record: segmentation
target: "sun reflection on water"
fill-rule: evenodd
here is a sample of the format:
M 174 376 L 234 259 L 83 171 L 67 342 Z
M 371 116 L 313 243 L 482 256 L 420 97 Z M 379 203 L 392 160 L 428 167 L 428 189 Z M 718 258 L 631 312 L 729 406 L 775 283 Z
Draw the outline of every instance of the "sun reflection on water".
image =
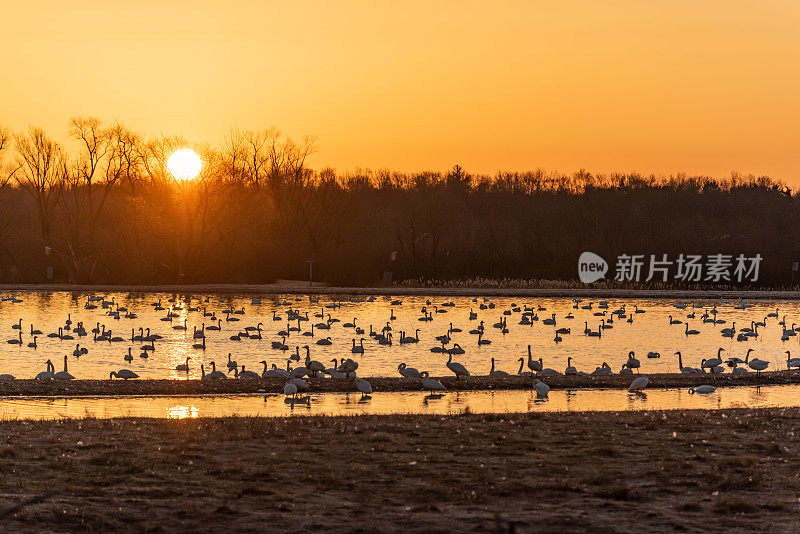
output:
M 166 413 L 166 419 L 174 419 L 197 418 L 199 415 L 199 409 L 193 405 L 175 405 L 167 408 Z

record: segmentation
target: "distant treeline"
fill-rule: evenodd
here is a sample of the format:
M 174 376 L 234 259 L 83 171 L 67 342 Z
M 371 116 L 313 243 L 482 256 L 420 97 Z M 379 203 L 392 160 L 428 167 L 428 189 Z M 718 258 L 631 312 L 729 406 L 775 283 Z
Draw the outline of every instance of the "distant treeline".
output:
M 793 263 L 800 256 L 798 198 L 788 187 L 767 177 L 735 176 L 724 179 L 683 175 L 666 178 L 628 174 L 597 175 L 582 171 L 571 175 L 543 172 L 501 172 L 493 176 L 474 175 L 457 166 L 446 172 L 401 173 L 381 170 L 339 174 L 333 169 L 312 170 L 307 162 L 314 149 L 312 138 L 294 143 L 273 129 L 256 132 L 232 132 L 220 147 L 194 147 L 205 163 L 199 178 L 187 183 L 176 182 L 165 166 L 171 152 L 187 144 L 175 138 L 145 138 L 121 126 L 84 118 L 72 120 L 69 131 L 74 141 L 69 152 L 36 127 L 16 134 L 0 129 L 0 282 L 45 282 L 49 264 L 55 281 L 83 283 L 266 283 L 280 278 L 306 279 L 309 260 L 314 259 L 315 280 L 338 284 L 368 285 L 379 281 L 384 270 L 393 270 L 395 280 L 458 280 L 488 278 L 576 280 L 578 255 L 589 250 L 609 260 L 612 278 L 618 254 L 731 254 L 762 255 L 759 285 L 788 286 Z

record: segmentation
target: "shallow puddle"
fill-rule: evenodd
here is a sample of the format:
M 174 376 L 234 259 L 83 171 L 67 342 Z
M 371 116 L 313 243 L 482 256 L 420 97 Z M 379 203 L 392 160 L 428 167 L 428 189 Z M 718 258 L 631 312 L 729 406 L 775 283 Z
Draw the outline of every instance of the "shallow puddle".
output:
M 722 387 L 712 394 L 690 394 L 687 389 L 653 389 L 640 394 L 632 394 L 622 390 L 552 390 L 547 399 L 538 399 L 533 391 L 525 390 L 450 392 L 440 396 L 432 396 L 423 392 L 402 392 L 380 393 L 364 398 L 357 394 L 324 393 L 311 395 L 293 400 L 282 395 L 191 396 L 77 397 L 62 398 L 40 397 L 0 398 L 0 419 L 53 419 L 91 417 L 98 418 L 137 417 L 168 418 L 244 416 L 328 415 L 439 414 L 461 413 L 468 410 L 474 413 L 498 413 L 548 411 L 600 411 L 793 407 L 800 406 L 800 386 Z

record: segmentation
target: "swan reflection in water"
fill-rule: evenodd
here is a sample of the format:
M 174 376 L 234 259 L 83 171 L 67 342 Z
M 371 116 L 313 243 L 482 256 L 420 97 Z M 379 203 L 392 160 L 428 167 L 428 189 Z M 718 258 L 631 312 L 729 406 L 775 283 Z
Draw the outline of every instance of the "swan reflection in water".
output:
M 462 392 L 456 391 L 454 396 L 452 395 L 448 398 L 450 399 L 449 406 L 457 406 L 466 403 L 469 399 L 469 395 L 461 395 Z M 492 400 L 494 396 L 494 392 L 490 392 Z
M 311 407 L 311 396 L 306 396 L 304 397 L 295 397 L 297 398 L 289 397 L 284 397 L 283 402 L 293 411 L 296 405 L 300 405 L 304 406 L 309 411 Z M 270 396 L 265 396 L 263 401 L 267 402 Z
M 549 402 L 549 397 L 547 396 L 542 397 L 535 394 L 533 394 L 531 399 L 533 404 L 535 405 L 537 404 L 541 404 Z
M 350 392 L 346 392 L 343 400 L 340 404 L 347 406 L 355 404 L 363 405 L 368 403 L 372 398 L 372 396 L 367 394 L 356 398 L 352 400 Z
M 641 391 L 631 391 L 633 392 L 629 392 L 629 399 L 633 401 L 638 400 L 646 401 L 647 399 L 647 395 L 645 392 Z
M 445 394 L 439 393 L 430 393 L 432 394 L 425 395 L 423 398 L 422 402 L 423 406 L 428 406 L 431 401 L 439 400 L 443 398 Z

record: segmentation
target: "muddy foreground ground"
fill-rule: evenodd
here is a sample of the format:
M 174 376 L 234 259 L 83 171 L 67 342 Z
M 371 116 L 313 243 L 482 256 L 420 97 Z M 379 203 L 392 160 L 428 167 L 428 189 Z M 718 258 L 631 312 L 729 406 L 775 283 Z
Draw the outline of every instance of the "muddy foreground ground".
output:
M 10 421 L 0 424 L 0 523 L 5 532 L 56 531 L 91 531 L 204 532 L 333 530 L 355 532 L 395 531 L 640 532 L 678 531 L 701 532 L 800 532 L 800 409 L 736 410 L 707 411 L 489 415 L 248 418 L 181 420 L 124 419 L 51 422 Z M 19 502 L 41 499 L 19 508 Z

